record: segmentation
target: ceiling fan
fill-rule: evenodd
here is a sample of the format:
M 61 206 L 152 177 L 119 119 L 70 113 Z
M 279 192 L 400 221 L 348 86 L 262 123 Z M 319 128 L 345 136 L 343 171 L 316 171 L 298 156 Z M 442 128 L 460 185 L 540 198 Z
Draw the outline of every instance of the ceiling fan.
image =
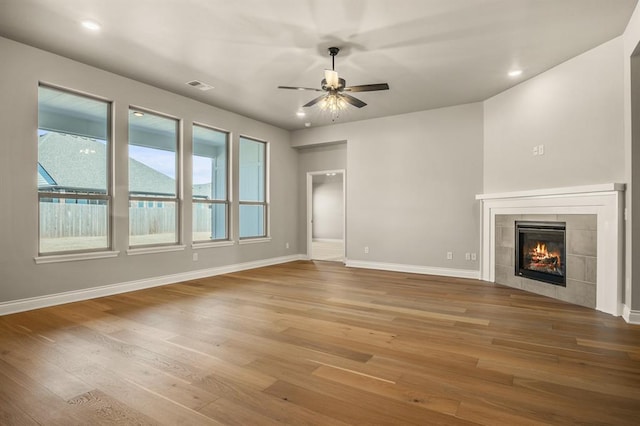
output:
M 385 90 L 389 90 L 389 85 L 386 83 L 370 84 L 346 87 L 346 82 L 343 78 L 339 78 L 338 74 L 335 70 L 335 57 L 338 53 L 340 49 L 336 47 L 327 48 L 332 59 L 332 70 L 325 70 L 325 77 L 321 82 L 321 88 L 294 87 L 288 86 L 277 86 L 281 89 L 286 89 L 316 91 L 321 91 L 328 92 L 303 105 L 303 107 L 310 107 L 318 103 L 322 109 L 327 109 L 333 111 L 344 109 L 349 104 L 359 108 L 366 106 L 366 103 L 344 92 L 363 92 Z

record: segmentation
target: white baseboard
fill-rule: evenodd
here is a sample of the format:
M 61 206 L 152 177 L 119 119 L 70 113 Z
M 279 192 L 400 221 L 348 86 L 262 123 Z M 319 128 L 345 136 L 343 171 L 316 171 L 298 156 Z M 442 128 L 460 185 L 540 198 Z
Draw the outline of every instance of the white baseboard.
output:
M 175 274 L 121 283 L 113 284 L 86 289 L 66 292 L 0 303 L 0 316 L 20 312 L 106 296 L 186 281 L 246 270 L 305 259 L 305 255 L 291 255 L 217 267 L 191 271 Z
M 461 278 L 480 279 L 480 271 L 476 270 L 450 269 L 452 268 L 431 267 L 414 265 L 374 262 L 354 260 L 347 259 L 344 264 L 348 267 L 371 269 L 411 273 L 452 277 Z
M 628 305 L 624 305 L 623 309 L 623 313 L 622 315 L 624 319 L 627 323 L 634 324 L 640 324 L 640 311 L 638 310 L 631 310 Z

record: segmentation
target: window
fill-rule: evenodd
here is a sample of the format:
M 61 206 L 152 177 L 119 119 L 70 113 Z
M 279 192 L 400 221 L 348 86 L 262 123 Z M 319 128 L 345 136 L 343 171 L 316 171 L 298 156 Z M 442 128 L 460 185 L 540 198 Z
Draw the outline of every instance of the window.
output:
M 179 120 L 131 108 L 129 112 L 129 246 L 138 246 L 178 244 L 179 215 L 178 180 L 179 173 L 178 138 Z M 155 203 L 159 207 L 152 207 Z
M 192 238 L 194 242 L 198 242 L 229 239 L 228 224 L 229 199 L 228 194 L 228 143 L 229 133 L 198 125 L 193 125 L 193 197 L 193 219 Z
M 38 89 L 38 158 L 37 173 L 39 208 L 39 255 L 106 250 L 111 248 L 111 180 L 110 103 L 79 94 L 40 85 Z
M 240 137 L 239 162 L 239 238 L 258 238 L 267 236 L 267 217 L 268 211 L 266 179 L 267 174 L 266 165 L 267 143 L 243 137 Z

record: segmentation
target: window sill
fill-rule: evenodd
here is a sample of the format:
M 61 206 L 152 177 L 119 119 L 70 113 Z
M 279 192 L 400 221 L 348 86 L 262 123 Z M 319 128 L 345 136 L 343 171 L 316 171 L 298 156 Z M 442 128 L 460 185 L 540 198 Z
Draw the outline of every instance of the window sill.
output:
M 257 238 L 251 238 L 239 240 L 239 244 L 241 245 L 248 244 L 253 244 L 270 242 L 271 241 L 271 237 L 261 237 Z
M 187 247 L 183 245 L 171 245 L 169 246 L 157 246 L 151 247 L 131 248 L 126 251 L 127 255 L 141 255 L 158 253 L 182 251 Z
M 77 261 L 99 259 L 107 258 L 111 258 L 119 256 L 120 251 L 106 251 L 102 252 L 93 252 L 81 253 L 67 254 L 55 255 L 39 256 L 34 258 L 35 264 L 42 264 L 55 263 Z
M 235 241 L 231 240 L 226 240 L 222 241 L 213 241 L 209 242 L 205 241 L 199 242 L 193 242 L 190 246 L 194 249 L 199 249 L 210 248 L 230 246 L 235 245 Z

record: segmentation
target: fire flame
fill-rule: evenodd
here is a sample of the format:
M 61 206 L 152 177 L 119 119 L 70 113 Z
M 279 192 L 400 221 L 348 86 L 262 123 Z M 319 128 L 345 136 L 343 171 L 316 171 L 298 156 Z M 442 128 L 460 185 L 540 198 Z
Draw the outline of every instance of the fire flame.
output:
M 531 247 L 530 253 L 531 265 L 532 269 L 540 270 L 555 271 L 559 270 L 561 266 L 561 256 L 559 252 L 549 252 L 545 243 L 538 242 L 535 247 Z

